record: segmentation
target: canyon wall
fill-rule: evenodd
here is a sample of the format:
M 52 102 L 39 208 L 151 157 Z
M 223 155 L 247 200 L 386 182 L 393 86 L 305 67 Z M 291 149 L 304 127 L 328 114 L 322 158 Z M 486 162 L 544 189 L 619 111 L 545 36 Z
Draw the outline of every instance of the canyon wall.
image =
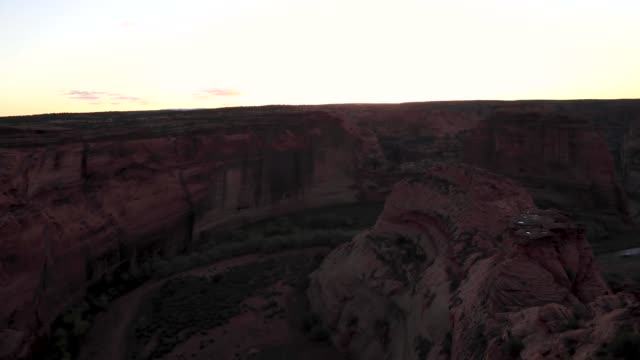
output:
M 0 149 L 1 192 L 0 261 L 0 328 L 19 330 L 30 336 L 45 332 L 48 324 L 65 306 L 81 295 L 86 285 L 128 261 L 142 262 L 154 256 L 170 256 L 184 251 L 211 228 L 227 222 L 258 218 L 306 208 L 356 200 L 353 184 L 354 149 L 359 142 L 345 131 L 338 120 L 324 113 L 309 112 L 299 116 L 280 116 L 267 125 L 207 130 L 195 133 L 147 137 L 100 138 L 49 145 L 28 144 Z M 259 121 L 269 120 L 268 114 Z
M 626 198 L 617 176 L 613 157 L 602 134 L 586 120 L 574 119 L 564 115 L 531 113 L 518 114 L 506 113 L 498 113 L 486 119 L 479 127 L 467 132 L 463 138 L 463 161 L 495 171 L 518 180 L 531 189 L 538 203 L 561 207 L 612 213 L 627 218 L 629 209 Z
M 386 105 L 367 104 L 306 106 L 274 106 L 232 109 L 44 115 L 0 118 L 0 298 L 6 299 L 0 307 L 0 327 L 31 335 L 46 332 L 48 322 L 64 307 L 82 294 L 85 286 L 125 262 L 181 253 L 223 224 L 236 224 L 316 206 L 385 198 L 394 184 L 405 176 L 420 173 L 432 162 L 465 162 L 501 173 L 526 186 L 540 207 L 556 206 L 571 211 L 587 211 L 611 228 L 632 226 L 640 214 L 640 101 L 536 101 L 514 102 L 481 101 L 477 102 L 445 102 Z
M 555 206 L 580 213 L 580 219 L 612 231 L 621 231 L 640 217 L 639 168 L 639 153 L 640 100 L 585 100 L 581 101 L 517 101 L 509 102 L 487 101 L 416 103 L 392 105 L 334 105 L 329 111 L 373 131 L 377 136 L 388 164 L 393 164 L 391 172 L 416 172 L 432 161 L 463 162 L 487 168 L 520 181 L 531 191 L 535 202 L 542 207 Z M 390 191 L 387 184 L 384 191 Z

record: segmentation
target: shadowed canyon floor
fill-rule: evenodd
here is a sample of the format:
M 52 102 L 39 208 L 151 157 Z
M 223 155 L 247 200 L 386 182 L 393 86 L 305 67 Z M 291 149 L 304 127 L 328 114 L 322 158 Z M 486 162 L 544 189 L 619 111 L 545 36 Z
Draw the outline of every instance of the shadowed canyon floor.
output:
M 328 249 L 317 248 L 301 251 L 288 251 L 280 255 L 246 256 L 218 263 L 148 285 L 116 301 L 110 310 L 96 318 L 96 326 L 88 335 L 79 359 L 163 358 L 168 359 L 281 359 L 285 358 L 308 359 L 343 358 L 329 343 L 328 334 L 310 333 L 318 330 L 304 327 L 311 318 L 303 288 L 304 278 Z
M 155 358 L 178 359 L 182 358 L 265 359 L 298 358 L 310 359 L 341 358 L 329 341 L 329 334 L 310 311 L 305 292 L 309 274 L 335 244 L 349 240 L 354 234 L 373 224 L 381 208 L 380 202 L 360 205 L 347 205 L 309 210 L 290 216 L 260 222 L 246 226 L 241 230 L 223 231 L 198 245 L 196 252 L 204 261 L 191 255 L 180 256 L 155 268 L 155 273 L 144 285 L 121 296 L 114 295 L 113 300 L 94 311 L 96 299 L 107 296 L 123 282 L 122 277 L 99 289 L 54 322 L 54 337 L 45 352 L 50 360 L 67 357 L 83 359 L 135 359 Z M 84 320 L 92 324 L 91 329 L 80 326 Z M 208 260 L 217 257 L 227 260 Z
M 0 358 L 12 359 L 47 353 L 56 358 L 104 356 L 161 357 L 235 355 L 225 344 L 238 345 L 238 356 L 282 356 L 302 343 L 332 352 L 329 342 L 313 341 L 292 327 L 296 300 L 304 298 L 302 289 L 287 286 L 288 270 L 264 279 L 264 288 L 250 287 L 242 272 L 279 267 L 259 259 L 227 269 L 229 277 L 190 275 L 189 271 L 250 254 L 271 254 L 317 247 L 328 250 L 350 241 L 366 244 L 363 231 L 373 226 L 373 235 L 382 228 L 412 236 L 423 231 L 431 239 L 418 249 L 409 241 L 392 242 L 384 236 L 374 236 L 379 258 L 402 254 L 391 266 L 398 278 L 384 285 L 385 291 L 400 291 L 408 285 L 430 288 L 423 314 L 411 317 L 432 324 L 448 324 L 450 330 L 474 317 L 458 307 L 475 306 L 489 314 L 499 310 L 468 302 L 477 295 L 475 286 L 463 291 L 446 290 L 450 281 L 465 290 L 470 268 L 494 258 L 535 258 L 551 251 L 515 246 L 521 252 L 493 254 L 497 239 L 475 244 L 476 230 L 509 239 L 503 220 L 487 231 L 494 216 L 517 217 L 521 207 L 501 207 L 489 215 L 484 204 L 471 209 L 445 193 L 439 211 L 455 221 L 450 226 L 471 228 L 463 235 L 419 213 L 433 205 L 423 186 L 406 184 L 407 179 L 421 179 L 444 192 L 448 182 L 473 194 L 471 203 L 493 201 L 494 191 L 516 192 L 530 209 L 559 209 L 568 215 L 564 229 L 585 229 L 575 248 L 589 239 L 594 256 L 560 252 L 558 263 L 544 263 L 558 287 L 538 288 L 530 298 L 540 297 L 568 307 L 558 296 L 569 290 L 584 306 L 592 306 L 560 276 L 560 266 L 576 277 L 587 259 L 600 265 L 608 291 L 637 294 L 638 257 L 614 255 L 617 251 L 640 247 L 638 224 L 640 212 L 640 100 L 584 101 L 490 101 L 302 106 L 275 106 L 185 111 L 159 111 L 45 115 L 0 118 L 0 299 Z M 457 349 L 470 341 L 464 335 L 432 325 L 417 332 L 420 321 L 410 320 L 403 330 L 412 343 L 380 342 L 380 352 L 404 358 L 432 356 L 447 346 Z M 309 299 L 318 315 L 307 321 L 319 338 L 330 338 L 339 350 L 356 349 L 373 334 L 348 337 L 319 306 L 337 291 L 349 288 L 343 281 L 362 281 L 347 274 L 322 296 Z M 476 178 L 496 185 L 482 194 L 460 182 L 466 175 L 440 182 L 434 163 L 453 170 L 461 164 L 490 171 Z M 255 338 L 275 345 L 269 349 L 240 341 L 235 329 L 264 316 L 272 307 L 276 313 L 255 329 Z M 575 346 L 611 335 L 584 332 L 567 346 L 553 345 L 549 355 L 567 356 L 562 348 L 574 349 L 579 356 L 596 353 L 593 347 Z M 513 335 L 513 347 L 527 346 L 518 353 L 525 358 L 547 351 L 528 334 Z M 418 301 L 413 294 L 387 300 L 403 312 Z M 482 331 L 489 354 L 502 344 L 490 330 Z M 389 214 L 399 195 L 403 206 L 414 205 L 419 211 Z M 270 308 L 263 311 L 255 298 L 272 292 Z M 221 287 L 235 289 L 227 296 L 236 300 L 233 304 L 217 299 Z M 615 294 L 606 306 L 622 306 L 628 297 Z M 170 316 L 160 307 L 186 312 L 182 321 Z M 373 318 L 371 327 L 380 333 L 394 332 Z M 441 244 L 458 240 L 458 235 L 471 239 L 452 249 Z M 361 305 L 374 313 L 387 311 L 375 302 Z M 396 217 L 418 227 L 409 235 Z M 516 266 L 506 272 L 526 277 L 531 273 Z M 115 320 L 120 316 L 132 319 L 126 325 Z M 608 331 L 617 329 L 619 320 L 612 320 Z M 225 328 L 230 341 L 219 342 Z M 478 356 L 454 351 L 454 357 Z M 428 278 L 435 283 L 424 285 L 417 279 Z M 485 314 L 473 321 L 493 319 Z M 555 218 L 554 212 L 536 215 Z M 594 314 L 594 324 L 605 320 Z M 368 272 L 378 265 L 367 262 Z M 134 339 L 122 346 L 122 338 Z M 386 200 L 384 212 L 378 206 Z

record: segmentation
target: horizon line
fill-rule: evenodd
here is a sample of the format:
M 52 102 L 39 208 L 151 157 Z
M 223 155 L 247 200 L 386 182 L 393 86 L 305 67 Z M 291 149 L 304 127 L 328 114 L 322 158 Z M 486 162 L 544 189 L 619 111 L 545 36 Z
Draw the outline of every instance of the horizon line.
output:
M 226 106 L 206 108 L 167 108 L 136 110 L 128 110 L 77 112 L 58 112 L 12 115 L 0 115 L 0 119 L 7 118 L 65 114 L 88 114 L 111 113 L 148 112 L 175 111 L 219 110 L 226 109 L 255 108 L 275 106 L 296 107 L 342 106 L 375 105 L 399 105 L 410 104 L 435 103 L 490 102 L 557 102 L 580 101 L 640 101 L 640 97 L 636 98 L 584 98 L 562 99 L 495 99 L 439 100 L 412 101 L 402 102 L 360 102 L 308 104 L 282 104 L 274 103 L 270 104 L 252 105 Z

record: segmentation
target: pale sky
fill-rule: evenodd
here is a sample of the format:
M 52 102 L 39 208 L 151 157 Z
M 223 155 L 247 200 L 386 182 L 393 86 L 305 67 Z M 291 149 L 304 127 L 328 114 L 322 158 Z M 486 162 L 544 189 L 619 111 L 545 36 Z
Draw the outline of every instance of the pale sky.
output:
M 478 0 L 472 1 L 386 0 L 99 0 L 0 0 L 0 116 L 38 113 L 216 107 L 246 105 L 432 101 L 437 100 L 502 99 L 640 98 L 640 0 L 601 0 Z

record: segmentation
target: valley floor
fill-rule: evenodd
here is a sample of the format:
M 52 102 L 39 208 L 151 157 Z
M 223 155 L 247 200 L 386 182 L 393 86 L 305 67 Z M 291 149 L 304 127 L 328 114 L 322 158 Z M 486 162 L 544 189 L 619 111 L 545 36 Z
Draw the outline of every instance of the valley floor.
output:
M 289 358 L 312 359 L 341 358 L 339 354 L 333 349 L 320 332 L 309 327 L 305 328 L 305 321 L 310 321 L 304 288 L 291 283 L 293 276 L 300 278 L 306 271 L 286 274 L 286 270 L 275 271 L 271 280 L 255 286 L 248 297 L 238 304 L 227 303 L 228 307 L 241 306 L 240 313 L 228 318 L 226 323 L 208 328 L 199 324 L 187 325 L 178 329 L 178 333 L 191 332 L 195 334 L 176 342 L 175 347 L 158 349 L 164 341 L 156 335 L 146 342 L 135 336 L 136 323 L 162 288 L 171 282 L 180 281 L 186 277 L 205 279 L 221 276 L 219 285 L 225 286 L 224 273 L 233 269 L 244 272 L 250 268 L 264 264 L 273 265 L 272 260 L 287 268 L 305 263 L 312 264 L 326 254 L 329 248 L 313 248 L 302 250 L 293 250 L 271 255 L 248 255 L 227 260 L 172 276 L 162 280 L 150 282 L 113 302 L 107 311 L 96 318 L 95 325 L 87 336 L 79 358 L 89 360 L 114 360 L 145 357 L 154 354 L 153 358 L 172 359 L 270 359 Z M 181 302 L 187 311 L 193 296 L 188 285 L 177 289 L 178 298 L 187 300 Z M 169 319 L 168 323 L 161 321 L 155 324 L 159 332 L 162 328 L 176 325 Z M 177 311 L 178 318 L 185 315 Z

